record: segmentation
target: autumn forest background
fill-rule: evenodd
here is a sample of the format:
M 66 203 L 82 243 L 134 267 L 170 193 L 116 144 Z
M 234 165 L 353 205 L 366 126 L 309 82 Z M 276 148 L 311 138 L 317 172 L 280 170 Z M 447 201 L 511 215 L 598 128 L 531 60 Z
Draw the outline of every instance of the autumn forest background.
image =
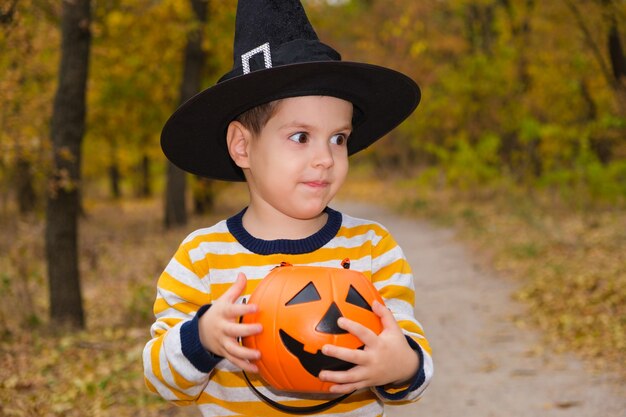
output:
M 213 182 L 182 174 L 167 163 L 159 147 L 159 133 L 166 119 L 183 100 L 213 83 L 232 66 L 232 37 L 236 0 L 126 0 L 61 2 L 50 0 L 0 0 L 0 339 L 0 415 L 158 415 L 165 405 L 144 390 L 140 357 L 151 320 L 155 281 L 185 233 L 229 215 L 243 203 L 241 186 Z M 626 121 L 626 3 L 621 0 L 457 0 L 435 1 L 395 0 L 308 0 L 303 3 L 321 39 L 342 52 L 343 59 L 381 64 L 402 71 L 419 82 L 423 95 L 418 111 L 380 143 L 355 158 L 343 198 L 384 201 L 393 208 L 459 230 L 459 234 L 487 265 L 522 283 L 516 297 L 528 304 L 531 315 L 518 320 L 543 330 L 550 349 L 574 351 L 594 367 L 626 373 Z

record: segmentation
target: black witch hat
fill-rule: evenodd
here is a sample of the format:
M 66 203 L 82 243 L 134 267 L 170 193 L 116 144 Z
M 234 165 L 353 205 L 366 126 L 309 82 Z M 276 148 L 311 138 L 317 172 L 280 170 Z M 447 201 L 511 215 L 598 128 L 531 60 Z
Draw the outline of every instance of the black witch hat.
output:
M 282 98 L 312 95 L 332 96 L 352 102 L 354 107 L 353 130 L 348 142 L 348 153 L 353 154 L 365 148 L 393 129 L 412 113 L 420 101 L 420 89 L 413 80 L 401 73 L 384 67 L 362 63 L 342 61 L 339 53 L 329 46 L 320 42 L 299 0 L 239 0 L 236 19 L 233 68 L 213 86 L 199 93 L 181 105 L 167 121 L 161 135 L 161 146 L 167 158 L 183 170 L 205 177 L 231 181 L 245 181 L 242 170 L 231 159 L 226 146 L 226 131 L 229 123 L 242 113 L 256 106 Z

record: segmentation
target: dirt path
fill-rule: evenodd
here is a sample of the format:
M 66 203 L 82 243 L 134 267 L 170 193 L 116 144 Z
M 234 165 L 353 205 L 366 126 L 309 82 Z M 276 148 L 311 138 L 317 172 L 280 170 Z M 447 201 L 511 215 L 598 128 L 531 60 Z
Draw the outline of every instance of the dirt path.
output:
M 516 328 L 511 319 L 524 313 L 524 307 L 510 298 L 515 288 L 513 283 L 482 269 L 473 262 L 469 253 L 455 239 L 454 233 L 450 230 L 436 228 L 424 222 L 402 218 L 376 206 L 340 202 L 332 206 L 354 216 L 379 221 L 389 229 L 402 247 L 414 270 L 417 290 L 416 314 L 425 329 L 434 351 L 435 377 L 422 400 L 414 405 L 401 407 L 388 407 L 387 413 L 391 417 L 425 416 L 430 417 L 626 417 L 626 387 L 619 386 L 616 378 L 588 373 L 580 361 L 570 356 L 552 354 L 541 348 L 540 335 L 533 331 Z M 165 410 L 164 415 L 197 416 L 197 411 L 185 406 L 188 410 Z
M 583 364 L 571 356 L 551 354 L 542 349 L 540 335 L 530 330 L 521 330 L 513 324 L 511 318 L 524 313 L 524 307 L 510 298 L 515 289 L 514 284 L 478 267 L 463 246 L 456 242 L 453 231 L 435 228 L 423 222 L 402 218 L 378 208 L 364 205 L 338 204 L 337 207 L 354 216 L 378 220 L 388 228 L 402 247 L 414 270 L 417 290 L 416 315 L 424 327 L 434 350 L 435 376 L 423 399 L 418 404 L 388 412 L 392 416 L 471 417 L 626 417 L 626 387 L 619 387 L 617 379 L 604 375 L 595 375 L 586 371 Z

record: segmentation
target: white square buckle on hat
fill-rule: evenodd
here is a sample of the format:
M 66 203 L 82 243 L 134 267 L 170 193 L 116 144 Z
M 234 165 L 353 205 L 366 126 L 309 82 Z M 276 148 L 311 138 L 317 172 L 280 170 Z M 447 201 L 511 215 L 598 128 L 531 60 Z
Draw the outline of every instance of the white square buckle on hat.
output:
M 266 69 L 271 68 L 272 66 L 270 47 L 269 42 L 267 42 L 241 55 L 243 70 L 243 74 L 247 74 L 250 73 L 250 67 L 249 62 L 252 57 L 257 54 L 262 52 L 264 57 L 264 64 Z

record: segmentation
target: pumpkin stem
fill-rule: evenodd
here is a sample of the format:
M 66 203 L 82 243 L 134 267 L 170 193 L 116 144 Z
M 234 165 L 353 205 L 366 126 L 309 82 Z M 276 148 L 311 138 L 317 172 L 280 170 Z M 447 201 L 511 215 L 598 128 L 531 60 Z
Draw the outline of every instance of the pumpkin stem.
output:
M 350 269 L 350 260 L 349 258 L 345 258 L 341 263 L 341 266 L 345 269 Z

